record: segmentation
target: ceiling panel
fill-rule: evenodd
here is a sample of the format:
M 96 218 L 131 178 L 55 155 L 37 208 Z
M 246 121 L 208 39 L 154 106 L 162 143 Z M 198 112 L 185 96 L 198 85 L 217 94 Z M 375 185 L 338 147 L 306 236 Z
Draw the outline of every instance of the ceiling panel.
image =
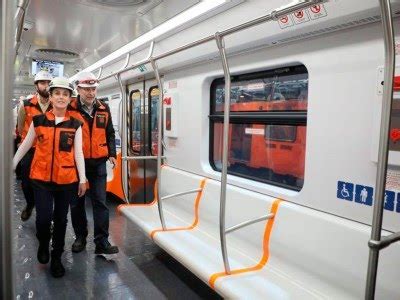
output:
M 28 30 L 23 32 L 21 46 L 19 50 L 16 66 L 16 84 L 22 86 L 32 81 L 30 74 L 31 58 L 61 61 L 65 62 L 65 71 L 69 77 L 74 75 L 78 69 L 84 68 L 90 65 L 143 34 L 183 11 L 201 1 L 198 0 L 71 0 L 33 0 L 28 7 L 25 20 L 27 29 L 32 27 Z M 39 54 L 35 51 L 39 49 L 57 49 L 77 53 L 76 57 L 69 55 L 64 56 L 47 52 Z

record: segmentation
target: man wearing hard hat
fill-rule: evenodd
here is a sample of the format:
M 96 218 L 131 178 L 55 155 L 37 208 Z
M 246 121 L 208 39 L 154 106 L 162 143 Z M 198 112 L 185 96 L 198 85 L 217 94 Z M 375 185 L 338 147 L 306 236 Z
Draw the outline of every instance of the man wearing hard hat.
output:
M 51 105 L 49 101 L 49 95 L 48 88 L 49 84 L 52 79 L 52 75 L 46 71 L 41 70 L 37 73 L 34 79 L 34 82 L 36 90 L 36 94 L 30 99 L 24 100 L 18 111 L 18 131 L 21 137 L 21 142 L 25 138 L 31 124 L 33 117 L 45 113 L 51 109 Z M 21 182 L 22 188 L 27 204 L 21 214 L 21 220 L 25 221 L 29 219 L 32 213 L 34 206 L 34 194 L 29 176 L 31 165 L 35 149 L 35 145 L 34 144 L 21 161 Z
M 106 202 L 106 186 L 107 180 L 106 161 L 109 160 L 115 167 L 116 161 L 116 157 L 115 134 L 112 122 L 110 110 L 107 105 L 96 98 L 97 89 L 99 82 L 94 74 L 87 72 L 83 72 L 78 75 L 76 82 L 78 96 L 75 101 L 71 102 L 71 111 L 79 118 L 83 121 L 83 150 L 85 161 L 86 176 L 89 183 L 89 193 L 92 204 L 93 210 L 95 253 L 98 254 L 113 254 L 119 251 L 117 246 L 113 246 L 108 242 L 109 232 L 109 212 Z M 83 197 L 71 203 L 71 218 L 76 237 L 76 239 L 72 246 L 72 251 L 76 253 L 82 251 L 86 245 L 86 238 L 88 234 L 88 229 L 84 197 Z

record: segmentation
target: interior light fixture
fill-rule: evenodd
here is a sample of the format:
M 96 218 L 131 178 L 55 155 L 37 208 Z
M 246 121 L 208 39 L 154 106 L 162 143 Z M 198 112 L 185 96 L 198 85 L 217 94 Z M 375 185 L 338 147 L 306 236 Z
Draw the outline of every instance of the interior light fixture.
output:
M 82 71 L 83 72 L 91 72 L 107 64 L 145 44 L 149 44 L 152 40 L 177 28 L 192 20 L 201 16 L 208 12 L 217 8 L 227 2 L 227 0 L 204 0 L 181 13 L 174 17 L 161 24 L 153 29 L 127 44 L 105 57 L 96 62 Z M 72 80 L 77 74 L 71 78 Z

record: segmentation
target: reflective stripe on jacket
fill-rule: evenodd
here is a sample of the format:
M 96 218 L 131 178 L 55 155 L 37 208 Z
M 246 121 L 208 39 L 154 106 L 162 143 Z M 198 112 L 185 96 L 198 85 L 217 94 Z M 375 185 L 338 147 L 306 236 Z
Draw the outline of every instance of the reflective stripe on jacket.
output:
M 36 180 L 63 185 L 78 182 L 78 177 L 74 155 L 74 140 L 77 129 L 82 125 L 81 121 L 74 118 L 67 112 L 62 122 L 55 124 L 55 116 L 51 111 L 34 117 L 33 122 L 35 130 L 37 143 L 35 152 L 31 167 L 30 178 Z

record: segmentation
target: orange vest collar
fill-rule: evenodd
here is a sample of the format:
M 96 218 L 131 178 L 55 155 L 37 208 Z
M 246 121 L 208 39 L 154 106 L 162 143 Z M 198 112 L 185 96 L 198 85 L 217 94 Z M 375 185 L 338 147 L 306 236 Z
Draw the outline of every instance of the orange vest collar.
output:
M 55 116 L 53 112 L 53 109 L 49 110 L 51 111 L 46 112 L 46 116 L 48 120 L 53 120 L 51 121 L 55 120 Z M 63 121 L 69 120 L 71 118 L 70 114 L 68 110 L 66 110 Z

